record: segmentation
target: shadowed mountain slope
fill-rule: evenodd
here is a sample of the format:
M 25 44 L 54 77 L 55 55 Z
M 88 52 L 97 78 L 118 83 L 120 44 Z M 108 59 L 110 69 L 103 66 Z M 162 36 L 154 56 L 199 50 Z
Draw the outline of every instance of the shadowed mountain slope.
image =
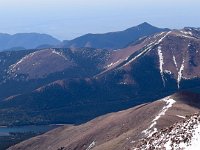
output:
M 48 148 L 48 149 L 53 150 L 63 149 L 64 150 L 73 150 L 77 149 L 82 150 L 103 150 L 110 150 L 135 149 L 139 144 L 143 138 L 150 137 L 164 128 L 169 127 L 175 123 L 184 119 L 186 115 L 191 115 L 198 112 L 200 108 L 200 95 L 186 92 L 180 92 L 182 93 L 177 93 L 157 101 L 137 106 L 130 109 L 114 113 L 109 114 L 95 119 L 82 125 L 69 127 L 64 126 L 48 132 L 43 135 L 30 139 L 10 148 L 10 150 L 24 150 L 28 148 L 31 150 L 40 150 Z

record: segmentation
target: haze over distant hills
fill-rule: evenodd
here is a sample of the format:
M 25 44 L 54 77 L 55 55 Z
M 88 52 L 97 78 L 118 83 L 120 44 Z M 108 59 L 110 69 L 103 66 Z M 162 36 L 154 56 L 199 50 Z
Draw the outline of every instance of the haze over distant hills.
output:
M 32 33 L 20 33 L 12 35 L 8 34 L 4 34 L 0 33 L 0 51 L 5 50 L 16 50 L 29 49 L 33 49 L 39 47 L 37 46 L 47 45 L 56 45 L 60 44 L 60 41 L 57 39 L 51 36 L 46 34 Z M 48 47 L 50 46 L 46 46 Z
M 73 48 L 90 47 L 94 48 L 111 49 L 119 49 L 125 47 L 129 44 L 134 42 L 140 38 L 151 35 L 158 32 L 170 30 L 168 29 L 163 29 L 155 27 L 145 22 L 137 26 L 133 27 L 130 28 L 123 31 L 106 33 L 104 34 L 87 34 L 72 40 L 66 40 L 62 42 L 55 38 L 51 36 L 46 34 L 32 33 L 19 33 L 14 35 L 4 34 L 0 34 L 0 51 L 5 50 L 14 50 L 33 49 L 50 48 L 54 47 L 55 48 L 69 48 L 69 47 Z

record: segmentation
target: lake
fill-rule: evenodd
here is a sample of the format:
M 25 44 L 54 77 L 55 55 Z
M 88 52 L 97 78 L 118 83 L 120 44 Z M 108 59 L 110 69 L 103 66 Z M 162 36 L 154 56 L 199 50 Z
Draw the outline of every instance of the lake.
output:
M 30 126 L 25 126 L 7 127 L 1 127 L 0 125 L 0 150 L 4 150 L 11 146 L 33 137 L 39 135 L 62 125 L 32 125 Z

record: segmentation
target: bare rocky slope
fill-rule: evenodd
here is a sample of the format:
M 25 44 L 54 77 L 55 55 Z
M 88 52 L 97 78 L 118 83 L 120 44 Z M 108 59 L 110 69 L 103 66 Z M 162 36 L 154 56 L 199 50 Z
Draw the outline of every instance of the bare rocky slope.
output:
M 186 116 L 199 112 L 200 106 L 200 95 L 186 92 L 180 92 L 182 93 L 177 93 L 154 102 L 140 105 L 127 110 L 121 111 L 116 113 L 112 113 L 95 119 L 82 125 L 69 127 L 65 126 L 56 129 L 46 133 L 45 134 L 28 140 L 18 144 L 8 149 L 11 150 L 42 150 L 46 149 L 53 150 L 99 150 L 117 150 L 146 149 L 148 150 L 156 148 L 161 149 L 159 144 L 162 143 L 166 144 L 170 139 L 173 143 L 176 137 L 184 140 L 181 135 L 187 136 L 182 132 L 182 128 L 183 129 L 188 131 L 187 135 L 190 136 L 190 127 L 193 128 L 193 123 L 198 121 L 198 117 L 193 115 L 194 121 L 191 122 L 189 127 L 187 121 L 185 121 Z M 180 121 L 184 123 L 173 124 Z M 179 129 L 181 124 L 183 126 Z M 181 134 L 178 134 L 180 130 Z M 173 137 L 169 136 L 173 134 Z M 167 140 L 161 140 L 163 139 L 169 139 Z M 167 144 L 171 146 L 171 143 Z M 165 130 L 161 129 L 168 128 Z M 173 130 L 176 129 L 176 132 Z
M 158 132 L 157 132 L 150 137 L 148 138 L 142 139 L 137 146 L 136 150 L 141 150 L 139 149 L 148 150 L 154 149 L 159 150 L 164 150 L 162 149 L 169 150 L 194 150 L 198 150 L 200 145 L 199 146 L 200 140 L 200 114 L 198 113 L 195 114 L 187 117 L 185 119 L 173 125 Z

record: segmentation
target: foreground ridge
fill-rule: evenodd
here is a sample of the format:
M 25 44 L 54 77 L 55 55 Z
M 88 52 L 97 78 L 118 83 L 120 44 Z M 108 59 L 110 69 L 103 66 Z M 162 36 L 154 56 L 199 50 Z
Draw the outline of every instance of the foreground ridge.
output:
M 151 149 L 162 150 L 187 150 L 195 150 L 199 149 L 200 143 L 200 113 L 198 113 L 186 118 L 180 122 L 173 125 L 154 134 L 150 137 L 142 140 L 141 141 L 137 146 L 137 148 L 132 148 L 134 149 L 153 150 Z

